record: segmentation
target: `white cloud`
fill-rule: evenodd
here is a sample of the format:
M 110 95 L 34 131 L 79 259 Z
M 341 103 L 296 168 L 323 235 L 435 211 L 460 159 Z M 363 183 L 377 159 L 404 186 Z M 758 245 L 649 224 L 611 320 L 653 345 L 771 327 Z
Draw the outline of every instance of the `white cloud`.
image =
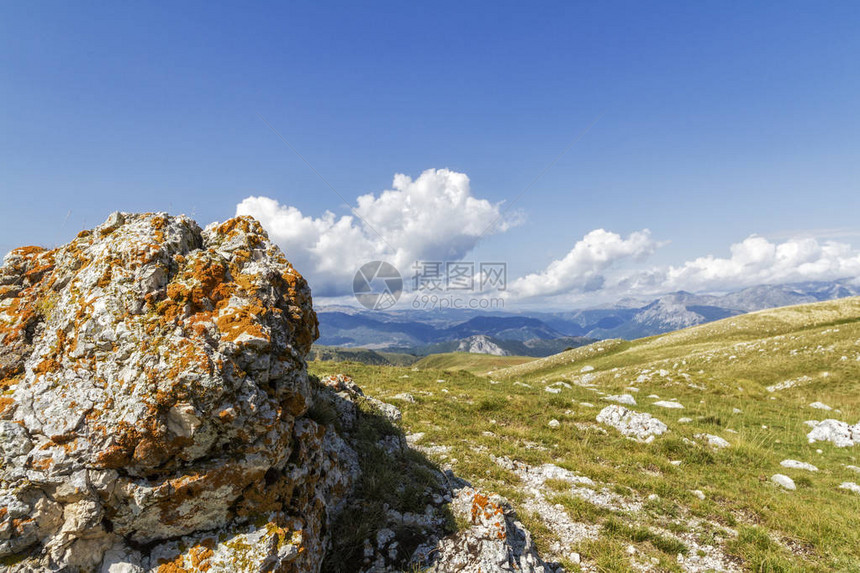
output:
M 393 189 L 384 191 L 378 197 L 372 193 L 358 197 L 355 212 L 358 216 L 347 215 L 338 217 L 328 210 L 319 218 L 306 215 L 297 209 L 267 197 L 248 197 L 236 206 L 236 215 L 252 215 L 258 219 L 289 259 L 310 281 L 315 295 L 332 296 L 350 293 L 354 272 L 364 262 L 380 259 L 390 261 L 407 276 L 413 263 L 420 260 L 452 261 L 461 259 L 475 247 L 489 226 L 498 223 L 485 234 L 505 231 L 515 222 L 501 217 L 500 205 L 472 196 L 468 175 L 445 169 L 425 170 L 416 180 L 402 174 L 394 175 Z
M 799 238 L 778 242 L 772 242 L 762 237 L 753 235 L 741 242 L 732 244 L 729 258 L 720 258 L 709 255 L 657 272 L 663 275 L 661 282 L 666 290 L 724 290 L 762 284 L 854 278 L 860 276 L 860 251 L 854 249 L 849 244 L 832 241 L 821 242 L 813 238 Z
M 573 292 L 582 292 L 599 290 L 605 287 L 606 278 L 604 272 L 625 259 L 641 260 L 653 253 L 658 245 L 651 237 L 647 229 L 632 233 L 625 239 L 618 234 L 601 229 L 597 229 L 586 234 L 563 259 L 553 261 L 545 270 L 522 277 L 514 281 L 511 287 L 514 297 L 521 298 L 558 295 Z
M 522 277 L 512 283 L 511 295 L 513 299 L 551 298 L 556 302 L 574 302 L 586 299 L 597 302 L 638 295 L 656 295 L 679 290 L 698 292 L 728 291 L 756 285 L 860 278 L 860 251 L 848 244 L 805 237 L 776 242 L 754 235 L 730 246 L 730 256 L 724 258 L 708 255 L 673 266 L 655 267 L 645 270 L 634 270 L 629 267 L 630 260 L 643 260 L 661 245 L 652 240 L 647 230 L 631 234 L 626 240 L 617 234 L 598 229 L 585 235 L 563 259 L 553 261 L 545 270 Z

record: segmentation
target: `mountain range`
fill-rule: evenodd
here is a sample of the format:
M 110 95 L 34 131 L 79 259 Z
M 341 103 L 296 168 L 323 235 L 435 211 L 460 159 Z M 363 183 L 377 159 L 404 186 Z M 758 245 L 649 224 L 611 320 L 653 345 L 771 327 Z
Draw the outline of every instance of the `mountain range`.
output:
M 492 313 L 464 310 L 379 312 L 359 310 L 348 307 L 324 307 L 318 310 L 321 334 L 318 345 L 385 350 L 422 355 L 456 351 L 505 355 L 545 356 L 601 339 L 612 338 L 637 339 L 763 309 L 822 301 L 860 295 L 860 286 L 848 281 L 831 281 L 756 286 L 724 294 L 697 294 L 681 291 L 667 294 L 652 300 L 625 299 L 608 306 L 557 312 Z

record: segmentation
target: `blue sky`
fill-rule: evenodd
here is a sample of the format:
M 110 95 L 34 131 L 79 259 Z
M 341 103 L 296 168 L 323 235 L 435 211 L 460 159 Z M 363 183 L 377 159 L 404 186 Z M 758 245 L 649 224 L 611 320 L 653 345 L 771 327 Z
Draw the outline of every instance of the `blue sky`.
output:
M 817 255 L 831 265 L 819 278 L 852 271 L 860 240 L 860 33 L 860 3 L 766 2 L 751 4 L 717 2 L 483 3 L 315 3 L 263 4 L 157 3 L 121 6 L 117 3 L 4 3 L 0 10 L 0 253 L 22 244 L 59 245 L 114 211 L 161 210 L 192 215 L 202 224 L 231 217 L 245 197 L 266 196 L 316 219 L 328 209 L 339 217 L 350 213 L 343 201 L 259 119 L 262 114 L 353 206 L 357 197 L 390 189 L 397 172 L 416 179 L 428 168 L 467 174 L 470 195 L 493 205 L 516 198 L 570 143 L 578 141 L 515 203 L 517 221 L 508 230 L 453 250 L 469 260 L 507 260 L 511 275 L 542 274 L 600 227 L 623 237 L 648 228 L 657 247 L 634 253 L 621 249 L 620 263 L 569 271 L 603 274 L 626 265 L 665 277 L 701 256 L 730 257 L 730 247 L 757 233 L 777 245 L 803 236 L 849 248 Z M 653 287 L 730 288 L 735 282 L 659 281 Z M 796 278 L 790 273 L 764 274 L 760 278 Z M 284 238 L 286 250 L 304 248 Z M 421 246 L 402 255 L 425 253 Z

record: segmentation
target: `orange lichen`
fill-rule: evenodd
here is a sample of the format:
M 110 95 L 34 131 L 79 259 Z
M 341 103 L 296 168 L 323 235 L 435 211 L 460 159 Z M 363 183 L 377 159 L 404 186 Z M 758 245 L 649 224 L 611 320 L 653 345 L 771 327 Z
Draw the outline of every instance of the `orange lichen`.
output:
M 2 396 L 4 397 L 0 397 L 0 416 L 2 416 L 5 412 L 11 405 L 15 403 L 14 399 L 10 397 Z
M 61 368 L 61 364 L 53 358 L 47 358 L 38 364 L 34 370 L 34 374 L 44 374 L 57 371 Z
M 211 567 L 208 561 L 214 553 L 211 548 L 200 546 L 194 546 L 188 551 L 192 567 L 200 571 L 207 571 Z

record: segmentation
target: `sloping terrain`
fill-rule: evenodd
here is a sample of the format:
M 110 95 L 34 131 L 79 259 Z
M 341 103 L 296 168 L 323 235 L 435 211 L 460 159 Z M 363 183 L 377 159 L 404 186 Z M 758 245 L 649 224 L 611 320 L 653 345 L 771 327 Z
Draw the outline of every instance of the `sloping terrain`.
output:
M 315 361 L 336 361 L 340 362 L 353 361 L 373 365 L 409 366 L 421 358 L 415 355 L 372 350 L 361 348 L 344 348 L 324 346 L 314 344 L 308 355 L 308 360 Z
M 345 370 L 372 394 L 392 401 L 402 409 L 402 424 L 412 446 L 481 488 L 497 491 L 512 501 L 524 524 L 530 529 L 544 558 L 557 561 L 572 571 L 860 571 L 860 445 L 809 442 L 810 424 L 827 418 L 853 425 L 860 421 L 860 297 L 761 311 L 634 342 L 604 341 L 544 359 L 495 371 L 484 378 L 460 371 L 314 363 L 310 369 L 319 374 Z
M 463 370 L 474 373 L 481 374 L 497 369 L 529 363 L 535 359 L 524 356 L 499 356 L 456 352 L 450 353 L 429 355 L 416 362 L 414 366 L 423 370 L 449 370 L 454 371 Z

